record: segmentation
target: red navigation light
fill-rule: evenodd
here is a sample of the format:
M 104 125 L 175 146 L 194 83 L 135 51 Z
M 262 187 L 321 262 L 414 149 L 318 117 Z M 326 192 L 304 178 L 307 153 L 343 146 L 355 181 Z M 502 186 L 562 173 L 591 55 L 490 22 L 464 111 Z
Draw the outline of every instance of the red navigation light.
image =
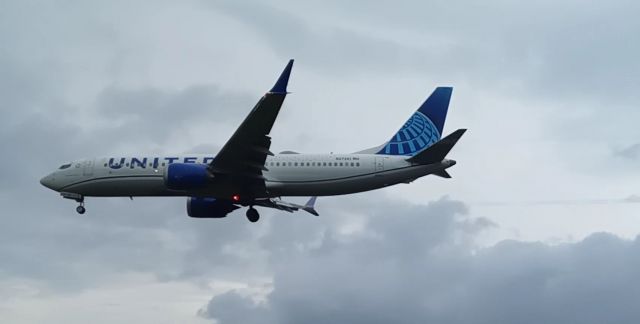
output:
M 235 194 L 235 195 L 232 196 L 232 200 L 236 202 L 239 202 L 240 200 L 240 195 Z

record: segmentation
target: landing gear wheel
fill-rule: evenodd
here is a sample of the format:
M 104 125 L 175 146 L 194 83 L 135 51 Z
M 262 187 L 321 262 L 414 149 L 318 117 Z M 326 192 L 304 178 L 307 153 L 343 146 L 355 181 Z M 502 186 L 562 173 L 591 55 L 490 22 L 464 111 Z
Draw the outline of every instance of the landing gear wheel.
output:
M 252 207 L 247 210 L 246 215 L 249 221 L 254 223 L 258 221 L 260 216 L 259 215 L 258 211 Z
M 85 207 L 82 205 L 78 206 L 76 209 L 77 213 L 82 214 L 84 214 L 86 211 Z

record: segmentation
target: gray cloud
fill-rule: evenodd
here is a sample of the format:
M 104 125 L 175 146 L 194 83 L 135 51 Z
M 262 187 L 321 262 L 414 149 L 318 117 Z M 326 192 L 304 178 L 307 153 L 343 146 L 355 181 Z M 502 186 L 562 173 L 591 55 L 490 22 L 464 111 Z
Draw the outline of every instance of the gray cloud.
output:
M 258 95 L 244 95 L 222 92 L 216 86 L 208 85 L 195 85 L 180 91 L 172 92 L 154 89 L 131 90 L 111 87 L 107 88 L 99 95 L 96 105 L 99 118 L 117 126 L 115 130 L 109 129 L 110 141 L 121 142 L 132 138 L 147 140 L 160 144 L 166 142 L 170 137 L 183 136 L 196 121 L 208 121 L 213 127 L 225 124 L 229 121 L 240 121 L 257 101 Z
M 626 159 L 635 160 L 640 157 L 640 144 L 636 143 L 623 149 L 616 152 L 615 153 L 616 156 L 621 157 Z
M 201 309 L 198 313 L 199 316 L 206 317 L 212 317 L 212 313 L 215 313 L 215 318 L 222 323 L 235 322 L 238 318 L 238 314 L 245 314 L 242 318 L 243 322 L 248 324 L 267 323 L 272 322 L 274 318 L 268 318 L 271 314 L 263 307 L 248 297 L 240 295 L 237 292 L 233 290 L 217 296 L 210 303 L 207 309 Z
M 0 2 L 0 152 L 4 152 L 0 175 L 0 282 L 18 282 L 49 297 L 30 305 L 23 296 L 0 297 L 0 318 L 9 313 L 36 315 L 60 297 L 82 299 L 78 305 L 55 312 L 72 314 L 60 322 L 70 323 L 74 313 L 87 312 L 82 305 L 88 291 L 104 292 L 126 304 L 127 295 L 115 291 L 123 274 L 145 274 L 160 283 L 176 282 L 199 286 L 210 297 L 209 285 L 232 282 L 249 286 L 273 280 L 273 291 L 264 298 L 240 287 L 212 298 L 199 315 L 223 323 L 368 322 L 636 322 L 635 304 L 639 289 L 633 271 L 638 265 L 638 240 L 627 240 L 608 234 L 594 234 L 576 243 L 556 245 L 508 240 L 482 249 L 475 242 L 499 229 L 493 218 L 478 218 L 465 202 L 482 193 L 513 202 L 512 191 L 524 197 L 543 175 L 553 178 L 552 186 L 568 192 L 591 187 L 585 181 L 570 186 L 576 165 L 563 169 L 545 162 L 553 154 L 520 139 L 539 136 L 524 134 L 521 127 L 549 140 L 544 147 L 561 147 L 559 157 L 588 164 L 581 152 L 593 152 L 591 144 L 568 151 L 561 141 L 627 141 L 635 130 L 638 75 L 637 4 L 628 1 L 596 2 L 477 3 L 407 2 L 391 6 L 359 1 L 304 4 L 287 1 L 266 5 L 258 2 L 111 2 L 103 4 L 80 1 L 55 2 Z M 463 155 L 452 182 L 413 183 L 409 195 L 405 187 L 351 196 L 319 199 L 320 218 L 264 210 L 260 224 L 248 224 L 241 210 L 222 220 L 196 220 L 185 217 L 184 199 L 88 199 L 88 216 L 75 215 L 72 203 L 38 185 L 38 179 L 63 161 L 88 156 L 155 150 L 215 152 L 259 97 L 251 83 L 262 78 L 261 66 L 276 71 L 288 57 L 296 57 L 300 77 L 311 77 L 308 86 L 336 100 L 321 102 L 323 113 L 335 120 L 353 103 L 362 104 L 373 117 L 379 108 L 365 95 L 347 103 L 336 103 L 348 95 L 331 92 L 334 80 L 372 91 L 398 93 L 373 83 L 385 77 L 404 87 L 411 82 L 449 82 L 466 89 L 455 94 L 459 109 L 451 117 L 471 122 L 478 134 L 468 138 L 478 149 L 461 145 L 455 155 Z M 548 225 L 569 235 L 583 216 L 570 207 L 551 212 L 559 224 Z M 595 191 L 635 192 L 632 186 L 615 191 L 619 183 L 599 168 L 592 175 Z M 399 200 L 400 195 L 414 202 L 447 192 L 471 196 L 463 202 L 444 198 L 425 205 Z M 285 129 L 322 117 L 298 110 L 289 125 L 285 114 L 278 124 Z M 534 196 L 531 201 L 554 205 L 579 205 L 579 198 Z M 288 131 L 277 140 L 280 144 L 295 137 L 301 151 L 314 152 L 311 142 Z M 351 137 L 353 129 L 320 128 L 315 136 L 340 133 L 339 141 Z M 539 116 L 544 127 L 537 129 L 513 119 L 515 115 Z M 523 152 L 535 156 L 535 169 L 509 158 Z M 521 217 L 520 231 L 541 221 L 514 213 L 508 217 Z M 638 149 L 632 145 L 617 155 L 634 162 Z M 178 295 L 163 304 L 169 313 L 186 298 Z M 490 131 L 512 123 L 509 135 Z M 529 178 L 508 172 L 519 164 Z M 375 130 L 355 137 L 387 136 Z M 201 56 L 217 64 L 203 67 Z M 519 105 L 516 114 L 510 110 L 512 101 Z M 637 196 L 629 196 L 625 202 L 638 202 Z M 479 182 L 483 191 L 469 190 Z M 625 179 L 635 174 L 625 169 Z M 595 226 L 611 223 L 608 218 Z
M 273 289 L 264 302 L 256 301 L 235 291 L 215 296 L 199 314 L 204 317 L 215 319 L 220 323 L 255 322 L 259 319 L 263 323 L 387 323 L 391 322 L 412 323 L 436 322 L 455 323 L 486 323 L 507 322 L 530 323 L 569 323 L 634 322 L 640 315 L 633 303 L 640 290 L 640 284 L 634 272 L 640 248 L 638 240 L 628 241 L 606 233 L 594 234 L 580 242 L 553 246 L 540 243 L 505 241 L 495 246 L 478 250 L 470 243 L 477 234 L 494 226 L 482 219 L 473 220 L 466 217 L 466 208 L 459 202 L 443 199 L 424 206 L 390 206 L 371 215 L 363 232 L 347 236 L 331 231 L 325 233 L 321 244 L 308 250 L 291 250 L 285 255 L 280 255 L 274 267 L 275 272 Z M 270 235 L 278 235 L 277 230 Z
M 432 75 L 461 82 L 486 83 L 523 95 L 531 95 L 555 101 L 566 96 L 596 100 L 601 104 L 630 104 L 638 100 L 634 85 L 640 84 L 640 65 L 632 59 L 640 53 L 640 43 L 627 31 L 639 29 L 633 13 L 638 4 L 632 1 L 620 1 L 602 8 L 599 3 L 567 2 L 505 3 L 501 1 L 455 4 L 440 2 L 406 2 L 400 5 L 389 6 L 360 1 L 346 3 L 338 2 L 313 8 L 316 12 L 311 14 L 289 9 L 297 5 L 284 1 L 272 6 L 249 0 L 241 3 L 216 2 L 216 8 L 222 10 L 255 29 L 258 34 L 268 37 L 273 48 L 283 55 L 303 58 L 312 65 L 316 64 L 323 70 L 338 69 L 342 74 L 356 70 L 362 73 L 369 71 L 376 73 L 395 71 Z M 330 15 L 335 19 L 328 22 L 321 13 Z
M 382 72 L 390 72 L 400 67 L 403 71 L 417 68 L 421 70 L 427 66 L 433 69 L 437 69 L 445 64 L 432 65 L 428 63 L 436 59 L 438 54 L 452 54 L 450 48 L 430 48 L 434 53 L 396 41 L 374 36 L 346 28 L 327 26 L 309 21 L 303 16 L 293 14 L 274 6 L 252 1 L 246 2 L 218 2 L 214 4 L 214 8 L 225 12 L 247 25 L 255 29 L 257 33 L 269 39 L 269 44 L 281 55 L 285 57 L 295 57 L 305 62 L 304 64 L 327 73 L 342 75 L 346 73 L 361 73 L 368 74 Z

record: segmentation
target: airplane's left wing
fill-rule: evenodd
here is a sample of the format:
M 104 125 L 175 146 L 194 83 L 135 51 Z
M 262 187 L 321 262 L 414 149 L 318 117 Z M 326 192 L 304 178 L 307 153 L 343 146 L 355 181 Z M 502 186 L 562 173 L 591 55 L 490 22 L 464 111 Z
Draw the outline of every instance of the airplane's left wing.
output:
M 242 193 L 257 196 L 265 195 L 266 191 L 262 171 L 266 171 L 265 162 L 267 155 L 274 155 L 269 150 L 271 143 L 271 139 L 268 135 L 270 132 L 287 94 L 287 86 L 294 60 L 290 60 L 272 89 L 263 96 L 210 164 L 209 168 L 214 177 L 226 177 L 227 182 L 238 188 L 242 189 Z

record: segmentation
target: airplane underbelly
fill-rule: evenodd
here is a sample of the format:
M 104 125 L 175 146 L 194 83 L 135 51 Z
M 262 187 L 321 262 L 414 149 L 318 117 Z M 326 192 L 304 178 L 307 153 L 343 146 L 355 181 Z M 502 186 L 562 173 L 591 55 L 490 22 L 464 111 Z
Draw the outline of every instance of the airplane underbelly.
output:
M 428 166 L 416 166 L 401 169 L 389 170 L 382 172 L 354 177 L 332 179 L 322 180 L 324 179 L 303 181 L 267 181 L 267 189 L 270 194 L 274 196 L 325 196 L 349 194 L 377 189 L 404 182 L 410 179 L 418 178 L 434 172 L 438 169 Z
M 63 191 L 81 194 L 85 196 L 169 196 L 180 195 L 166 189 L 162 176 L 130 176 L 132 177 L 108 178 L 95 178 L 88 181 L 73 185 Z

